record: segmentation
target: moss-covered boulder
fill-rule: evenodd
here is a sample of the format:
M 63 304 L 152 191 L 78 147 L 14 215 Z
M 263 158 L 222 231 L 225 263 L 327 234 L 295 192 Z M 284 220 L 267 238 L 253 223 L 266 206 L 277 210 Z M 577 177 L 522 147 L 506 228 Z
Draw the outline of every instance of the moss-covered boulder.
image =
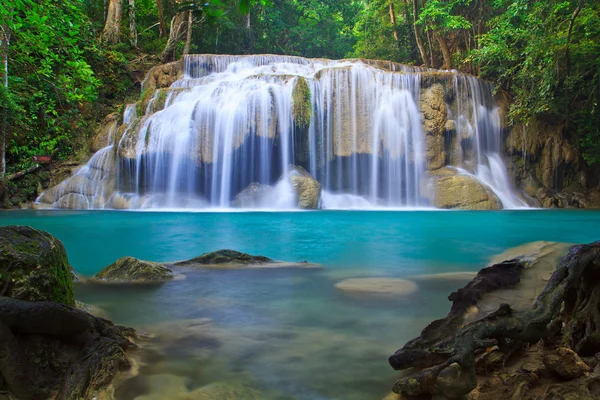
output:
M 72 306 L 75 304 L 73 287 L 72 274 L 65 249 L 61 241 L 45 232 L 24 226 L 7 226 L 0 228 L 0 292 L 6 296 L 22 300 L 36 301 L 45 300 L 61 303 Z
M 106 267 L 95 276 L 95 278 L 107 281 L 122 282 L 158 282 L 172 279 L 174 275 L 172 271 L 160 263 L 146 261 L 137 259 L 133 257 L 121 257 L 112 264 Z
M 296 126 L 302 129 L 309 126 L 312 114 L 311 92 L 306 79 L 302 77 L 298 77 L 294 85 L 292 93 L 292 115 Z
M 275 263 L 275 261 L 269 258 L 262 256 L 256 256 L 240 252 L 233 250 L 226 249 L 202 254 L 201 256 L 193 258 L 189 260 L 176 263 L 175 265 L 183 266 L 196 264 L 205 265 L 254 265 L 259 264 Z

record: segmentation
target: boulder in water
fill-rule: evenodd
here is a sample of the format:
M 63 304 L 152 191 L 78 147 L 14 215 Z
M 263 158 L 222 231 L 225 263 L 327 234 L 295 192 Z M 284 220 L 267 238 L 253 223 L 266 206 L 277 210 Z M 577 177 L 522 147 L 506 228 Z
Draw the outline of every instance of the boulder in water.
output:
M 429 190 L 427 194 L 431 203 L 437 208 L 450 209 L 479 210 L 495 210 L 503 208 L 500 200 L 496 194 L 486 185 L 482 183 L 473 176 L 469 175 L 462 175 L 452 168 L 444 168 L 432 176 L 433 187 Z
M 269 197 L 274 195 L 273 191 L 273 187 L 267 185 L 254 182 L 250 184 L 247 188 L 241 191 L 235 198 L 232 202 L 232 207 L 247 208 L 259 208 L 263 206 Z
M 7 226 L 0 228 L 0 294 L 20 300 L 39 301 L 47 300 L 72 306 L 75 304 L 71 269 L 68 260 L 66 252 L 62 243 L 48 233 L 24 226 Z
M 303 168 L 299 166 L 292 166 L 289 173 L 288 177 L 291 185 L 298 198 L 298 207 L 302 209 L 317 209 L 319 206 L 321 195 L 321 184 L 317 181 Z
M 187 260 L 174 263 L 175 266 L 199 266 L 205 268 L 221 269 L 250 268 L 320 268 L 320 265 L 306 262 L 288 262 L 276 261 L 263 256 L 256 256 L 227 249 L 206 253 L 198 257 Z
M 402 296 L 409 295 L 415 292 L 418 287 L 414 282 L 397 278 L 351 278 L 342 281 L 336 284 L 335 287 L 345 292 L 360 294 L 384 295 L 393 296 Z
M 131 366 L 124 351 L 135 346 L 128 339 L 136 334 L 132 329 L 116 326 L 111 322 L 75 308 L 72 277 L 65 250 L 61 242 L 47 233 L 27 227 L 11 226 L 0 228 L 0 393 L 5 394 L 10 398 L 27 399 L 58 399 L 73 400 L 98 398 L 104 390 L 108 391 L 114 377 L 121 371 Z
M 105 281 L 118 282 L 159 282 L 173 279 L 174 275 L 172 271 L 163 265 L 159 263 L 140 260 L 133 257 L 123 257 L 106 267 L 94 277 Z

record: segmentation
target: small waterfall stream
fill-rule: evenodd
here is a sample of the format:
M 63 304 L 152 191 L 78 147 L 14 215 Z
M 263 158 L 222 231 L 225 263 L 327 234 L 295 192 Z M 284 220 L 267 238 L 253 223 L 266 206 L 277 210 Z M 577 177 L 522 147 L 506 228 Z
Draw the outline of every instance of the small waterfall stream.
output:
M 502 130 L 500 114 L 489 85 L 475 78 L 448 72 L 429 71 L 393 63 L 364 60 L 331 60 L 269 55 L 238 56 L 191 55 L 184 57 L 181 76 L 167 88 L 155 90 L 146 106 L 144 115 L 136 115 L 136 104 L 126 106 L 121 127 L 110 135 L 107 146 L 95 154 L 74 176 L 40 197 L 39 201 L 60 208 L 229 208 L 237 195 L 252 184 L 270 186 L 269 197 L 257 207 L 276 208 L 294 208 L 294 195 L 286 177 L 291 165 L 303 166 L 322 186 L 321 208 L 428 207 L 430 203 L 425 192 L 426 183 L 435 172 L 427 162 L 432 151 L 449 152 L 442 165 L 453 165 L 491 188 L 506 208 L 525 206 L 514 190 L 502 157 Z M 422 93 L 431 83 L 443 85 L 447 114 L 446 127 L 435 127 L 424 120 Z M 429 135 L 442 144 L 439 150 L 428 147 Z M 449 122 L 455 127 L 455 142 L 450 139 Z

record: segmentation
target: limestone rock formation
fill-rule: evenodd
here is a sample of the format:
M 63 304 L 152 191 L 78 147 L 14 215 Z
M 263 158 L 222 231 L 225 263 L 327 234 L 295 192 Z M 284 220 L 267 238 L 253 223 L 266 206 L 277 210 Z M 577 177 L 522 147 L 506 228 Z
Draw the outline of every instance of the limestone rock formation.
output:
M 444 131 L 446 127 L 447 117 L 447 111 L 445 101 L 444 87 L 440 83 L 436 83 L 431 86 L 422 92 L 420 100 L 421 110 L 423 121 L 423 129 L 425 136 L 426 155 L 427 169 L 431 171 L 441 168 L 445 165 L 445 157 L 446 159 L 444 140 Z
M 298 207 L 302 209 L 317 209 L 319 206 L 321 195 L 321 184 L 316 180 L 303 168 L 299 166 L 293 166 L 290 171 L 288 177 L 291 185 L 297 196 L 298 202 Z
M 99 125 L 97 129 L 91 145 L 91 151 L 96 152 L 101 149 L 111 144 L 118 129 L 118 121 L 119 117 L 117 113 L 112 113 L 107 115 L 103 122 Z
M 491 189 L 479 181 L 475 177 L 468 175 L 462 175 L 452 168 L 444 168 L 432 176 L 432 185 L 427 194 L 431 204 L 438 208 L 451 209 L 480 210 L 494 210 L 503 208 L 500 200 Z
M 112 282 L 159 282 L 173 279 L 174 275 L 172 271 L 163 265 L 159 263 L 140 260 L 133 257 L 121 257 L 112 264 L 101 270 L 94 278 Z
M 540 206 L 547 208 L 600 208 L 600 172 L 599 167 L 590 167 L 586 165 L 577 147 L 564 133 L 565 129 L 563 123 L 559 121 L 545 121 L 538 118 L 530 120 L 527 124 L 516 124 L 510 130 L 505 140 L 506 150 L 512 159 L 512 173 L 518 186 L 529 196 L 537 200 Z
M 75 304 L 71 271 L 67 256 L 63 245 L 60 241 L 49 234 L 29 227 L 21 226 L 0 227 L 0 294 L 20 300 L 37 301 L 47 300 L 71 306 Z
M 29 399 L 91 400 L 107 390 L 118 373 L 130 367 L 125 351 L 136 346 L 128 339 L 136 334 L 132 329 L 116 326 L 107 320 L 93 316 L 74 307 L 72 275 L 64 248 L 60 241 L 47 233 L 27 227 L 12 226 L 0 228 L 0 393 L 7 394 L 8 398 Z

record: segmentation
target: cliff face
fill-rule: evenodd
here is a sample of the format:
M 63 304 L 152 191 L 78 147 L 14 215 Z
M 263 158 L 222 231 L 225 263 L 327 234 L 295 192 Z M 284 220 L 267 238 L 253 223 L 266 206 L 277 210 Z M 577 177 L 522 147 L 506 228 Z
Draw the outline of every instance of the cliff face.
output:
M 600 208 L 600 166 L 590 167 L 583 159 L 576 143 L 576 138 L 569 137 L 565 132 L 565 127 L 562 121 L 538 119 L 530 120 L 528 124 L 517 124 L 508 130 L 505 142 L 507 155 L 511 162 L 509 166 L 511 174 L 514 178 L 517 185 L 524 193 L 537 201 L 542 208 Z

